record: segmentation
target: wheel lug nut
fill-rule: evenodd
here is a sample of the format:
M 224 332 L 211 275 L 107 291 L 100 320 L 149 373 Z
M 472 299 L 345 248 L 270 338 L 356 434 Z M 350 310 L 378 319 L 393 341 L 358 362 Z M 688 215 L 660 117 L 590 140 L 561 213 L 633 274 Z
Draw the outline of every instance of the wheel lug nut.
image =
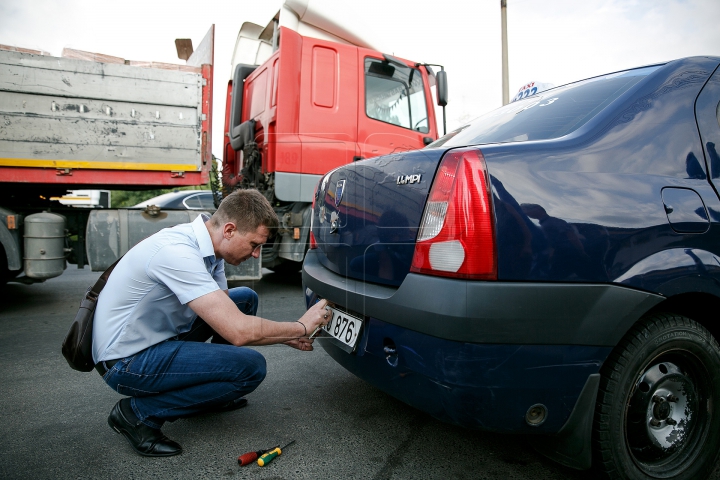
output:
M 677 420 L 676 422 L 673 418 L 667 418 L 666 421 L 667 424 L 673 426 L 677 424 Z
M 667 397 L 667 401 L 672 402 L 676 402 L 680 399 L 678 397 L 671 394 L 670 393 Z
M 655 403 L 661 403 L 665 401 L 665 398 L 657 395 L 653 395 L 652 400 Z
M 660 421 L 657 420 L 653 418 L 653 419 L 650 420 L 650 425 L 654 427 L 656 427 L 660 425 Z

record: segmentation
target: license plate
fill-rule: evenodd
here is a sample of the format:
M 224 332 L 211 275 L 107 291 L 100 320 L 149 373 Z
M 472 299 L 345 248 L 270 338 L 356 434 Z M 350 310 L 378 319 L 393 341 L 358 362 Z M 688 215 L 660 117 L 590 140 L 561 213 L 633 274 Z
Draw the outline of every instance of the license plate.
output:
M 362 320 L 334 308 L 329 308 L 332 318 L 324 328 L 325 332 L 334 337 L 341 342 L 353 348 L 358 338 L 363 322 Z

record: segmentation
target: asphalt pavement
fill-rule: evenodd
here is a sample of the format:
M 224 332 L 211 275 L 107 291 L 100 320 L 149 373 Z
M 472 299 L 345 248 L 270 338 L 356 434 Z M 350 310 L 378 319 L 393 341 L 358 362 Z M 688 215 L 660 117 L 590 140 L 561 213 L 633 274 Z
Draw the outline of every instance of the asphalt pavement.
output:
M 184 446 L 183 455 L 167 458 L 147 458 L 136 455 L 124 439 L 107 426 L 107 415 L 120 396 L 108 387 L 96 372 L 82 373 L 71 370 L 60 354 L 60 346 L 86 288 L 100 275 L 71 265 L 62 276 L 37 285 L 7 284 L 0 296 L 0 478 L 65 479 L 113 479 L 130 478 L 207 479 L 228 478 L 274 479 L 339 478 L 376 479 L 593 479 L 593 473 L 575 471 L 556 464 L 535 452 L 525 437 L 479 432 L 445 424 L 400 402 L 353 376 L 333 361 L 321 347 L 312 352 L 300 352 L 285 346 L 259 347 L 269 363 L 266 381 L 248 397 L 248 407 L 233 412 L 210 414 L 165 424 L 164 433 Z M 281 321 L 294 321 L 302 315 L 304 307 L 299 274 L 282 276 L 267 271 L 262 281 L 243 283 L 256 289 L 261 297 L 259 315 Z M 269 465 L 238 467 L 237 456 L 243 453 L 290 442 L 297 441 Z

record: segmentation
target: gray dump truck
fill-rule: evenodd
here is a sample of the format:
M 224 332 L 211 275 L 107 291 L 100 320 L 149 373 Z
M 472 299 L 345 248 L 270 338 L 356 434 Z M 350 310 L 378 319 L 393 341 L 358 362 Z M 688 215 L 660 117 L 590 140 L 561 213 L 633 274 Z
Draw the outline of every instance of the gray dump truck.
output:
M 214 25 L 194 52 L 186 56 L 187 65 L 132 61 L 116 57 L 65 49 L 62 57 L 52 57 L 43 52 L 0 46 L 0 284 L 8 281 L 37 282 L 63 274 L 67 260 L 81 268 L 87 264 L 95 271 L 103 271 L 137 242 L 162 228 L 193 220 L 198 211 L 173 211 L 79 208 L 63 205 L 56 200 L 72 189 L 136 190 L 208 184 L 213 161 L 211 145 Z

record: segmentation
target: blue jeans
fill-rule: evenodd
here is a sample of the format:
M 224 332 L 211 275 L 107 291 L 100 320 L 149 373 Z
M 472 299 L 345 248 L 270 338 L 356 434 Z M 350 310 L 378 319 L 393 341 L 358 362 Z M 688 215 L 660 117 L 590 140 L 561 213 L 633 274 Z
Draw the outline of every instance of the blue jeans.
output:
M 261 354 L 249 348 L 232 346 L 216 333 L 199 317 L 194 323 L 191 330 L 178 338 L 162 342 L 117 362 L 103 377 L 106 383 L 120 394 L 130 396 L 132 409 L 141 422 L 153 428 L 161 428 L 164 422 L 194 415 L 207 409 L 224 405 L 255 390 L 266 376 L 266 362 Z M 244 314 L 255 315 L 258 305 L 257 293 L 246 287 L 229 289 L 230 297 Z M 204 343 L 212 334 L 214 343 Z

